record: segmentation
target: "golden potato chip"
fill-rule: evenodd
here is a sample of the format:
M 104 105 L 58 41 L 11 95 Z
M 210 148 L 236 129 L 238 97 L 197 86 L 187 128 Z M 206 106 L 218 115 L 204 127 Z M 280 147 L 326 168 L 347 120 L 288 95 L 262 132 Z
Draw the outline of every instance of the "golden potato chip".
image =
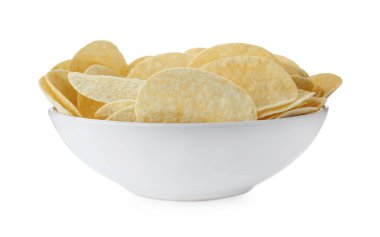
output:
M 94 100 L 87 97 L 83 95 L 79 94 L 78 97 L 78 108 L 81 113 L 83 117 L 90 118 L 95 118 L 95 114 L 105 103 Z M 116 73 L 111 69 L 107 67 L 99 65 L 92 65 L 86 69 L 85 74 L 92 75 L 103 75 L 116 76 Z
M 298 89 L 300 89 L 308 91 L 313 91 L 314 87 L 314 84 L 309 80 L 300 76 L 294 75 L 291 76 L 291 77 L 296 85 Z
M 160 71 L 149 78 L 144 86 L 141 90 L 136 101 L 136 109 L 137 121 L 144 122 L 158 122 L 173 123 L 178 122 L 183 123 L 196 122 L 220 122 L 237 121 L 256 120 L 256 109 L 251 97 L 232 82 L 218 75 L 197 69 L 187 68 L 173 68 Z
M 59 63 L 50 70 L 53 70 L 61 69 L 64 70 L 69 70 L 70 66 L 71 60 L 67 60 L 63 61 Z
M 342 84 L 342 80 L 339 76 L 329 73 L 320 73 L 322 74 L 317 74 L 309 77 L 308 79 L 321 88 L 323 92 L 323 94 L 322 96 L 327 98 L 328 97 Z
M 80 117 L 81 115 L 77 108 L 66 98 L 60 93 L 56 94 L 57 90 L 52 90 L 52 89 L 46 81 L 46 77 L 42 77 L 39 81 L 39 84 L 41 89 L 50 102 L 51 102 L 58 112 L 69 115 L 79 116 Z
M 100 119 L 105 119 L 118 111 L 124 109 L 129 106 L 133 104 L 135 104 L 135 100 L 118 100 L 120 101 L 115 101 L 104 105 L 100 108 L 98 110 L 95 114 L 95 118 Z
M 53 105 L 58 112 L 63 114 L 72 115 L 72 113 L 70 112 L 61 105 L 55 98 L 56 97 L 52 91 L 49 86 L 46 82 L 46 79 L 47 78 L 43 77 L 39 80 L 39 85 L 44 94 L 47 98 Z
M 198 54 L 204 50 L 206 49 L 204 48 L 192 48 L 184 52 L 187 54 L 191 54 L 190 55 L 194 56 Z
M 241 43 L 232 43 L 219 45 L 214 46 L 203 51 L 194 57 L 189 63 L 188 67 L 199 68 L 211 62 L 212 61 L 220 59 L 225 57 L 240 56 L 255 56 L 264 58 L 272 61 L 278 64 L 279 63 L 275 56 L 271 53 L 265 49 L 258 46 Z
M 69 80 L 72 86 L 81 94 L 91 99 L 99 102 L 108 103 L 119 100 L 128 99 L 136 99 L 138 93 L 143 85 L 146 84 L 144 80 L 125 78 L 111 76 L 93 75 L 89 75 L 75 72 L 71 72 L 69 75 Z
M 54 92 L 54 93 L 59 95 L 59 97 L 64 97 L 67 99 L 75 106 L 77 105 L 77 91 L 73 88 L 68 80 L 68 74 L 69 72 L 65 70 L 54 70 L 49 72 L 48 72 L 46 76 L 46 81 L 50 87 Z
M 273 114 L 264 118 L 263 119 L 263 120 L 272 119 L 277 119 L 281 118 L 292 117 L 300 115 L 303 115 L 311 113 L 318 111 L 318 109 L 314 107 L 298 107 L 300 108 L 295 108 L 290 110 L 275 114 Z
M 83 117 L 90 118 L 95 118 L 95 114 L 105 103 L 94 100 L 80 94 L 78 94 L 78 108 L 81 113 Z M 111 69 L 107 67 L 100 65 L 96 65 L 96 64 L 91 66 L 86 69 L 85 74 L 92 75 L 102 75 L 117 76 L 117 73 L 116 73 Z
M 309 98 L 303 103 L 298 107 L 314 107 L 318 109 L 318 110 L 322 108 L 325 104 L 327 100 L 325 97 L 313 97 Z
M 90 75 L 105 75 L 114 76 L 118 76 L 120 75 L 116 73 L 111 69 L 107 67 L 100 65 L 90 65 L 92 66 L 88 67 L 84 73 Z
M 95 114 L 98 110 L 100 108 L 104 105 L 105 105 L 105 103 L 94 100 L 80 94 L 78 94 L 78 109 L 82 115 L 82 117 L 89 118 L 95 118 Z
M 149 56 L 145 56 L 138 58 L 133 61 L 128 65 L 125 67 L 122 73 L 122 76 L 125 77 L 126 77 L 131 70 L 133 68 L 138 64 L 143 61 L 147 58 L 151 57 Z
M 313 92 L 315 92 L 315 97 L 321 97 L 323 94 L 323 92 L 321 88 L 313 83 L 314 84 L 313 88 Z
M 308 77 L 309 75 L 295 63 L 295 62 L 288 58 L 284 56 L 280 55 L 275 55 L 275 56 L 280 63 L 281 66 L 287 71 L 289 75 L 294 76 L 292 75 L 297 75 L 303 77 Z
M 117 121 L 135 122 L 136 122 L 136 120 L 135 105 L 133 104 L 123 109 L 116 112 L 107 118 L 106 120 Z
M 77 92 L 71 85 L 68 80 L 68 71 L 64 70 L 54 70 L 47 73 L 45 77 L 46 82 L 51 90 L 54 94 L 52 97 L 71 113 L 73 115 L 77 116 L 81 116 L 80 112 L 77 108 Z
M 260 119 L 268 116 L 272 114 L 276 114 L 282 112 L 287 111 L 298 106 L 306 101 L 311 98 L 312 98 L 315 93 L 302 90 L 299 89 L 298 92 L 298 98 L 294 101 L 290 103 L 279 107 L 267 109 L 259 112 L 258 114 L 258 118 Z
M 191 55 L 183 53 L 166 53 L 155 56 L 152 56 L 144 60 L 131 69 L 126 78 L 135 78 L 145 80 L 152 75 L 157 72 L 166 69 L 176 67 L 185 67 L 190 61 L 192 57 Z
M 294 101 L 298 96 L 298 90 L 295 84 L 287 72 L 278 65 L 269 60 L 260 57 L 242 56 L 238 56 L 236 57 L 227 57 L 212 61 L 201 68 L 203 70 L 215 73 L 228 79 L 235 83 L 249 94 L 255 103 L 258 112 L 270 108 L 276 107 L 287 104 Z
M 318 111 L 318 109 L 314 107 L 304 107 L 300 108 L 296 108 L 288 111 L 286 111 L 278 115 L 276 118 L 281 118 L 292 117 L 300 115 L 303 115 L 311 113 Z
M 123 56 L 115 45 L 108 41 L 102 41 L 95 41 L 87 45 L 81 49 L 79 51 L 73 58 L 70 65 L 70 71 L 79 72 L 84 72 L 89 66 L 97 64 L 100 65 L 105 66 L 111 69 L 117 73 L 121 75 L 122 70 L 126 64 L 125 60 Z

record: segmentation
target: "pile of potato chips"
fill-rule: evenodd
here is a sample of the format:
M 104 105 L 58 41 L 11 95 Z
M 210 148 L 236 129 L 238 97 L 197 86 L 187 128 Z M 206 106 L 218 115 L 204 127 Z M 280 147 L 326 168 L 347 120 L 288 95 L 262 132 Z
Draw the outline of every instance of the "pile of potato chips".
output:
M 118 121 L 172 123 L 197 123 L 260 120 L 282 118 L 306 114 L 318 111 L 325 105 L 327 97 L 342 84 L 341 78 L 333 74 L 325 73 L 310 76 L 293 61 L 283 56 L 273 54 L 265 49 L 258 46 L 241 43 L 234 43 L 218 45 L 208 48 L 192 48 L 183 53 L 166 53 L 154 56 L 144 56 L 128 64 L 116 46 L 109 41 L 94 41 L 78 51 L 71 60 L 61 62 L 40 79 L 39 83 L 42 90 L 58 112 L 69 115 L 87 118 Z

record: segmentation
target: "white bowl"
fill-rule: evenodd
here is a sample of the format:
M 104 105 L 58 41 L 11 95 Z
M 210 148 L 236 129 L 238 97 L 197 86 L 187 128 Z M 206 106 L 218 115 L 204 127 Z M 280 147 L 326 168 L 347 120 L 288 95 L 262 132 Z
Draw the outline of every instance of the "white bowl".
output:
M 89 166 L 101 174 L 122 185 L 132 192 L 147 197 L 169 200 L 208 200 L 232 196 L 244 193 L 250 190 L 259 183 L 280 171 L 288 165 L 304 152 L 312 142 L 318 133 L 328 113 L 328 107 L 322 110 L 308 115 L 272 120 L 241 122 L 190 124 L 137 123 L 96 120 L 73 117 L 61 114 L 52 109 L 48 113 L 59 134 L 70 149 L 83 161 Z

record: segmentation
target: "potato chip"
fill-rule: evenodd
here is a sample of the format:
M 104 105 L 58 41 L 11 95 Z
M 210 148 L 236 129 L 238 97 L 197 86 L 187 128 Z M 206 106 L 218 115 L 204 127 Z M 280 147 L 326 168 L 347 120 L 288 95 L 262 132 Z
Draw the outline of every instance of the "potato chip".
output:
M 298 90 L 295 84 L 287 72 L 278 65 L 269 60 L 260 57 L 242 56 L 236 57 L 227 57 L 212 61 L 201 68 L 203 70 L 215 73 L 228 79 L 235 83 L 249 94 L 255 103 L 258 112 L 270 108 L 276 107 L 287 104 L 294 101 L 298 96 Z
M 118 111 L 124 109 L 129 106 L 133 104 L 135 104 L 135 100 L 118 100 L 120 101 L 115 101 L 104 105 L 98 109 L 98 110 L 95 114 L 95 118 L 100 119 L 105 119 Z
M 322 74 L 317 74 L 309 77 L 308 79 L 321 88 L 323 92 L 323 94 L 322 96 L 327 98 L 328 97 L 342 84 L 342 80 L 339 76 L 329 73 L 320 73 Z
M 149 56 L 145 56 L 138 58 L 133 61 L 128 65 L 125 67 L 122 73 L 122 76 L 125 77 L 126 77 L 131 70 L 133 68 L 138 64 L 143 61 L 147 58 L 151 57 Z
M 69 80 L 72 86 L 81 94 L 91 99 L 99 102 L 108 103 L 119 100 L 128 99 L 136 99 L 137 95 L 141 88 L 145 84 L 144 80 L 125 78 L 110 76 L 92 75 L 82 74 L 84 73 L 70 72 L 69 75 Z
M 295 63 L 295 62 L 288 58 L 284 56 L 280 55 L 275 55 L 275 56 L 280 63 L 280 64 L 288 73 L 288 74 L 292 76 L 295 75 L 303 77 L 308 77 L 309 75 Z
M 205 48 L 192 48 L 184 52 L 187 54 L 191 54 L 190 55 L 194 56 L 205 50 Z
M 105 103 L 94 100 L 80 94 L 78 94 L 78 109 L 82 115 L 82 117 L 89 118 L 95 118 L 95 114 L 98 110 L 100 108 L 104 105 L 105 105 Z
M 68 80 L 68 71 L 64 70 L 54 70 L 47 73 L 46 77 L 46 82 L 51 90 L 54 94 L 53 98 L 54 98 L 65 108 L 73 115 L 77 116 L 81 116 L 80 112 L 77 108 L 77 93 L 75 89 L 71 85 Z
M 79 72 L 84 72 L 89 66 L 97 64 L 100 65 L 105 66 L 111 69 L 117 73 L 121 75 L 122 70 L 126 64 L 125 60 L 123 56 L 115 45 L 110 42 L 106 41 L 95 41 L 80 49 L 79 51 L 73 58 L 70 65 L 70 71 Z
M 279 63 L 275 56 L 271 53 L 265 49 L 258 46 L 241 43 L 231 43 L 229 44 L 225 44 L 214 46 L 203 51 L 194 57 L 189 64 L 188 67 L 199 68 L 207 64 L 212 61 L 220 59 L 225 57 L 240 56 L 256 56 L 268 59 L 278 64 Z
M 291 76 L 291 77 L 296 85 L 298 89 L 300 89 L 308 91 L 313 91 L 314 87 L 314 84 L 309 80 L 300 76 L 294 75 Z
M 287 111 L 298 106 L 306 101 L 311 98 L 312 98 L 315 93 L 302 90 L 299 89 L 298 98 L 294 101 L 290 103 L 289 104 L 274 108 L 267 109 L 262 111 L 258 113 L 258 118 L 260 119 L 268 116 L 274 114 L 282 112 Z
M 315 97 L 320 97 L 324 94 L 323 93 L 322 89 L 318 86 L 314 84 L 313 88 L 313 92 L 315 92 Z
M 303 115 L 311 113 L 318 111 L 318 109 L 314 107 L 304 107 L 300 108 L 296 108 L 288 111 L 282 112 L 284 113 L 278 114 L 279 115 L 275 118 L 281 118 L 292 117 L 296 116 Z
M 46 81 L 51 88 L 54 92 L 54 93 L 59 95 L 59 97 L 64 97 L 67 99 L 75 106 L 77 105 L 77 92 L 71 85 L 68 80 L 68 74 L 69 72 L 65 70 L 54 70 L 49 72 L 48 72 L 46 76 Z
M 39 84 L 41 89 L 50 102 L 51 102 L 58 112 L 69 115 L 79 116 L 80 117 L 81 115 L 77 108 L 66 98 L 60 93 L 56 94 L 57 90 L 53 91 L 52 89 L 46 81 L 46 77 L 43 77 L 39 80 Z
M 78 108 L 81 113 L 83 117 L 90 118 L 95 118 L 95 114 L 105 103 L 94 100 L 87 97 L 83 95 L 79 94 L 78 97 Z M 86 69 L 85 74 L 92 75 L 103 75 L 116 76 L 116 73 L 111 69 L 107 67 L 99 65 L 92 65 Z
M 116 73 L 111 69 L 107 67 L 100 65 L 94 64 L 96 65 L 90 65 L 92 66 L 88 67 L 84 73 L 90 75 L 105 75 L 114 76 L 118 76 L 120 75 Z
M 107 118 L 106 120 L 117 121 L 135 122 L 136 122 L 136 120 L 135 105 L 133 104 L 123 109 L 116 112 Z
M 166 53 L 155 56 L 152 56 L 146 59 L 139 63 L 133 68 L 130 71 L 127 76 L 127 78 L 135 78 L 145 80 L 152 75 L 157 72 L 166 69 L 176 67 L 185 67 L 189 63 L 192 58 L 192 56 L 188 54 L 182 53 Z
M 318 110 L 322 108 L 325 104 L 327 100 L 325 97 L 313 97 L 309 98 L 303 103 L 299 106 L 297 107 L 314 107 L 318 109 Z
M 46 82 L 46 78 L 44 77 L 42 77 L 39 81 L 39 85 L 44 94 L 47 98 L 53 105 L 58 112 L 63 114 L 72 115 L 72 113 L 71 113 L 66 109 L 54 98 L 55 96 L 53 92 L 51 90 L 49 86 Z
M 67 60 L 63 61 L 59 63 L 50 70 L 53 70 L 61 69 L 64 70 L 69 70 L 70 66 L 71 60 Z
M 95 118 L 95 114 L 98 110 L 98 109 L 104 105 L 105 105 L 105 103 L 91 99 L 83 95 L 79 94 L 78 95 L 78 108 L 81 113 L 83 117 L 90 118 Z M 104 75 L 117 76 L 117 74 L 111 69 L 107 67 L 100 65 L 95 64 L 91 66 L 86 69 L 85 74 L 92 75 Z
M 192 122 L 196 123 L 203 122 L 220 122 L 237 121 L 256 120 L 256 109 L 251 97 L 232 82 L 218 75 L 197 69 L 187 68 L 173 68 L 160 71 L 149 78 L 144 86 L 141 90 L 136 101 L 136 109 L 137 121 L 144 122 L 187 123 Z
M 318 111 L 318 109 L 314 107 L 297 107 L 299 108 L 294 108 L 290 110 L 275 114 L 270 115 L 264 118 L 262 118 L 262 120 L 275 119 L 290 117 L 312 113 Z

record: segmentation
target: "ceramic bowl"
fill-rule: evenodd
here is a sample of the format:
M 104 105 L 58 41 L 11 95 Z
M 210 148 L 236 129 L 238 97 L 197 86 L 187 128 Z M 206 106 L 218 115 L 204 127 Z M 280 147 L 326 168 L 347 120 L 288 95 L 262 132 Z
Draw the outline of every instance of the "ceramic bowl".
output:
M 259 121 L 215 123 L 198 123 L 176 124 L 119 122 L 79 118 L 60 114 L 53 109 L 49 110 L 49 114 L 56 129 L 64 141 L 76 156 L 93 169 L 136 194 L 156 199 L 189 201 L 217 199 L 241 194 L 250 190 L 256 185 L 270 177 L 286 167 L 304 152 L 314 140 L 322 126 L 328 113 L 328 107 L 318 112 L 289 118 Z

